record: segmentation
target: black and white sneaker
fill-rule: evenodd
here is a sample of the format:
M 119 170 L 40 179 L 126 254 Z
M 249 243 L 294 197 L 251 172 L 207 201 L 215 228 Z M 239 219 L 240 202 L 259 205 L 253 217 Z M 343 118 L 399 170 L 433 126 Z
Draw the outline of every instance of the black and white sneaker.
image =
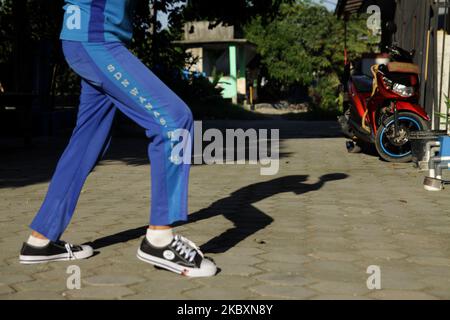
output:
M 207 277 L 214 276 L 217 272 L 217 267 L 213 261 L 205 257 L 198 247 L 191 241 L 177 234 L 168 246 L 160 248 L 152 246 L 146 238 L 144 238 L 139 249 L 138 248 L 137 256 L 140 260 L 182 275 L 189 277 Z
M 54 242 L 50 241 L 46 246 L 42 247 L 36 247 L 29 244 L 25 242 L 22 247 L 20 255 L 20 263 L 25 264 L 34 264 L 47 262 L 54 261 L 61 261 L 85 259 L 93 255 L 93 247 L 86 245 L 74 245 L 61 241 Z

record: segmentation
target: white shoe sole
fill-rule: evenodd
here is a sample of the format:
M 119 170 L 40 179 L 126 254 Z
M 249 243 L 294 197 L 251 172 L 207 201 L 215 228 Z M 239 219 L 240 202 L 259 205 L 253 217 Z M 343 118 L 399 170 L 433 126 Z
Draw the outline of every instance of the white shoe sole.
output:
M 438 188 L 430 186 L 424 185 L 424 189 L 427 191 L 434 192 L 438 192 L 443 191 L 443 188 L 441 187 L 439 188 L 438 186 Z
M 202 264 L 201 268 L 191 268 L 179 265 L 166 260 L 145 253 L 138 248 L 137 257 L 138 259 L 145 262 L 162 268 L 184 276 L 191 277 L 209 277 L 214 276 L 217 272 L 217 268 L 213 262 L 208 259 L 204 258 Z
M 80 247 L 84 249 L 81 251 L 73 253 L 73 257 L 70 257 L 68 253 L 58 254 L 60 255 L 46 256 L 30 256 L 20 255 L 19 259 L 21 264 L 37 264 L 51 262 L 56 261 L 60 261 L 79 260 L 88 258 L 93 255 L 93 248 L 89 246 L 84 245 Z

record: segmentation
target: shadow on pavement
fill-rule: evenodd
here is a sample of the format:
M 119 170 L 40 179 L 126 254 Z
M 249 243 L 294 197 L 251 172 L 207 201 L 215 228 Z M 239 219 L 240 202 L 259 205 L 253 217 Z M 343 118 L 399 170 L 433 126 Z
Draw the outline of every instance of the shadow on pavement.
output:
M 0 189 L 14 187 L 21 187 L 49 181 L 51 178 L 59 158 L 63 152 L 69 140 L 68 136 L 35 138 L 32 147 L 23 146 L 20 139 L 0 139 Z M 341 136 L 336 122 L 307 122 L 267 120 L 263 121 L 226 121 L 215 120 L 203 122 L 203 130 L 214 128 L 223 131 L 227 129 L 280 129 L 280 159 L 292 157 L 292 154 L 284 147 L 284 141 L 291 139 L 330 138 L 336 138 Z M 149 165 L 148 155 L 147 157 L 148 141 L 140 128 L 127 131 L 114 133 L 110 149 L 103 160 L 108 161 L 120 161 L 129 165 L 136 166 Z M 248 146 L 246 146 L 245 160 L 248 160 Z M 235 155 L 236 160 L 243 160 L 236 157 Z
M 311 184 L 303 183 L 308 180 L 308 175 L 299 175 L 283 177 L 263 182 L 256 183 L 242 188 L 234 192 L 227 197 L 219 200 L 215 202 L 208 207 L 191 214 L 188 222 L 176 224 L 180 226 L 221 215 L 233 223 L 234 226 L 221 234 L 213 238 L 201 246 L 203 253 L 222 253 L 227 251 L 253 234 L 267 227 L 274 221 L 272 217 L 253 206 L 254 203 L 270 197 L 276 194 L 290 192 L 299 195 L 319 190 L 328 182 L 336 181 L 348 178 L 348 174 L 336 173 L 322 176 L 317 183 Z M 95 249 L 98 249 L 119 243 L 137 239 L 145 234 L 147 226 L 132 229 L 98 239 L 89 244 Z

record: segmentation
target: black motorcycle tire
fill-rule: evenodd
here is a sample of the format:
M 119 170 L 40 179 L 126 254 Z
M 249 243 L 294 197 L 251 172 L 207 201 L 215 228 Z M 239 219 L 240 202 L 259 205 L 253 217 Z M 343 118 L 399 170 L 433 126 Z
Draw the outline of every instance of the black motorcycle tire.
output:
M 393 116 L 388 117 L 378 129 L 376 137 L 375 142 L 376 149 L 381 158 L 386 161 L 394 163 L 407 163 L 412 161 L 412 154 L 410 151 L 407 155 L 400 157 L 395 157 L 389 154 L 389 153 L 382 144 L 382 136 L 386 131 L 388 126 L 392 125 L 392 122 L 395 121 L 394 114 Z M 405 119 L 405 118 L 412 119 L 419 127 L 420 125 L 419 131 L 427 130 L 429 127 L 429 122 L 424 119 L 418 115 L 414 113 L 410 112 L 400 112 L 398 117 Z

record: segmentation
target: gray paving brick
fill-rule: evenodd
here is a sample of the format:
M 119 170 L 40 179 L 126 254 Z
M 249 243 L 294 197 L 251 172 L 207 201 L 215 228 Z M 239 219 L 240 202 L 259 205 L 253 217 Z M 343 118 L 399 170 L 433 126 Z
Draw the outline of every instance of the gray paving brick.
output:
M 183 293 L 183 296 L 190 299 L 199 299 L 203 300 L 207 299 L 218 300 L 237 300 L 248 299 L 253 294 L 248 290 L 240 288 L 235 288 L 231 289 L 228 287 L 203 287 L 201 288 L 194 289 Z
M 177 230 L 200 245 L 208 244 L 209 256 L 214 258 L 221 270 L 217 277 L 210 279 L 187 279 L 136 260 L 136 250 L 143 235 L 132 231 L 147 224 L 150 205 L 150 170 L 146 158 L 145 141 L 117 138 L 108 160 L 102 162 L 89 177 L 81 195 L 76 213 L 63 238 L 77 243 L 97 240 L 99 254 L 88 260 L 29 266 L 19 265 L 18 260 L 20 246 L 29 234 L 28 225 L 40 206 L 48 186 L 49 176 L 19 186 L 4 184 L 0 188 L 0 227 L 2 234 L 0 241 L 0 299 L 256 299 L 450 299 L 450 199 L 447 189 L 441 193 L 425 193 L 421 185 L 423 175 L 407 164 L 389 164 L 367 154 L 353 155 L 346 152 L 343 138 L 337 138 L 338 132 L 330 138 L 304 138 L 305 132 L 321 134 L 336 124 L 322 123 L 270 123 L 296 134 L 292 138 L 281 140 L 281 148 L 286 154 L 281 160 L 280 172 L 274 177 L 260 176 L 258 166 L 193 166 L 190 184 L 190 219 L 196 221 L 184 225 Z M 366 270 L 369 265 L 380 265 L 382 273 L 382 291 L 370 291 L 365 287 L 367 278 Z M 57 150 L 47 142 L 41 140 L 39 145 L 46 149 L 32 160 L 42 167 L 54 167 Z M 79 265 L 82 272 L 82 290 L 69 290 L 65 288 L 67 265 Z M 30 166 L 30 158 L 19 154 L 0 161 L 0 165 L 11 170 L 27 170 Z M 319 182 L 325 174 L 345 173 L 348 178 Z M 263 229 L 259 224 L 259 215 L 270 217 L 273 221 Z M 273 179 L 293 179 L 290 183 L 271 182 Z M 142 147 L 142 160 L 132 158 Z M 236 125 L 255 126 L 248 123 L 230 123 Z M 129 158 L 122 156 L 127 150 L 131 150 Z
M 2 295 L 14 293 L 16 291 L 13 289 L 9 286 L 2 284 L 0 284 L 0 296 Z
M 262 282 L 269 284 L 280 286 L 301 286 L 310 284 L 316 281 L 315 279 L 311 279 L 300 276 L 289 274 L 291 273 L 266 273 L 256 276 L 256 279 Z
M 77 300 L 82 299 L 118 299 L 130 295 L 136 294 L 137 293 L 125 287 L 102 286 L 104 287 L 94 286 L 96 287 L 83 287 L 80 289 L 76 289 L 63 292 L 63 296 L 68 298 Z
M 264 285 L 258 285 L 260 286 L 251 287 L 250 290 L 264 297 L 267 296 L 274 296 L 282 298 L 291 299 L 305 299 L 310 298 L 318 294 L 317 292 L 303 287 L 288 287 L 284 286 Z
M 18 273 L 16 274 L 0 274 L 0 284 L 6 284 L 6 285 L 24 282 L 33 280 L 33 278 L 27 275 Z
M 348 295 L 346 296 L 362 296 L 370 291 L 367 288 L 366 283 L 362 282 L 354 283 L 350 283 L 339 281 L 321 281 L 319 282 L 308 286 L 308 287 L 320 292 L 323 294 Z
M 324 301 L 329 300 L 333 301 L 352 300 L 374 300 L 372 299 L 364 296 L 356 295 L 339 295 L 328 294 L 324 295 L 319 295 L 315 296 L 310 300 L 319 300 Z
M 145 281 L 144 278 L 131 275 L 127 274 L 100 274 L 102 275 L 97 275 L 86 278 L 83 279 L 83 282 L 88 285 L 97 286 L 126 286 Z
M 395 291 L 380 290 L 382 291 L 377 291 L 369 294 L 368 297 L 375 299 L 390 300 L 435 300 L 439 299 L 435 296 L 431 295 L 430 294 L 418 291 Z

